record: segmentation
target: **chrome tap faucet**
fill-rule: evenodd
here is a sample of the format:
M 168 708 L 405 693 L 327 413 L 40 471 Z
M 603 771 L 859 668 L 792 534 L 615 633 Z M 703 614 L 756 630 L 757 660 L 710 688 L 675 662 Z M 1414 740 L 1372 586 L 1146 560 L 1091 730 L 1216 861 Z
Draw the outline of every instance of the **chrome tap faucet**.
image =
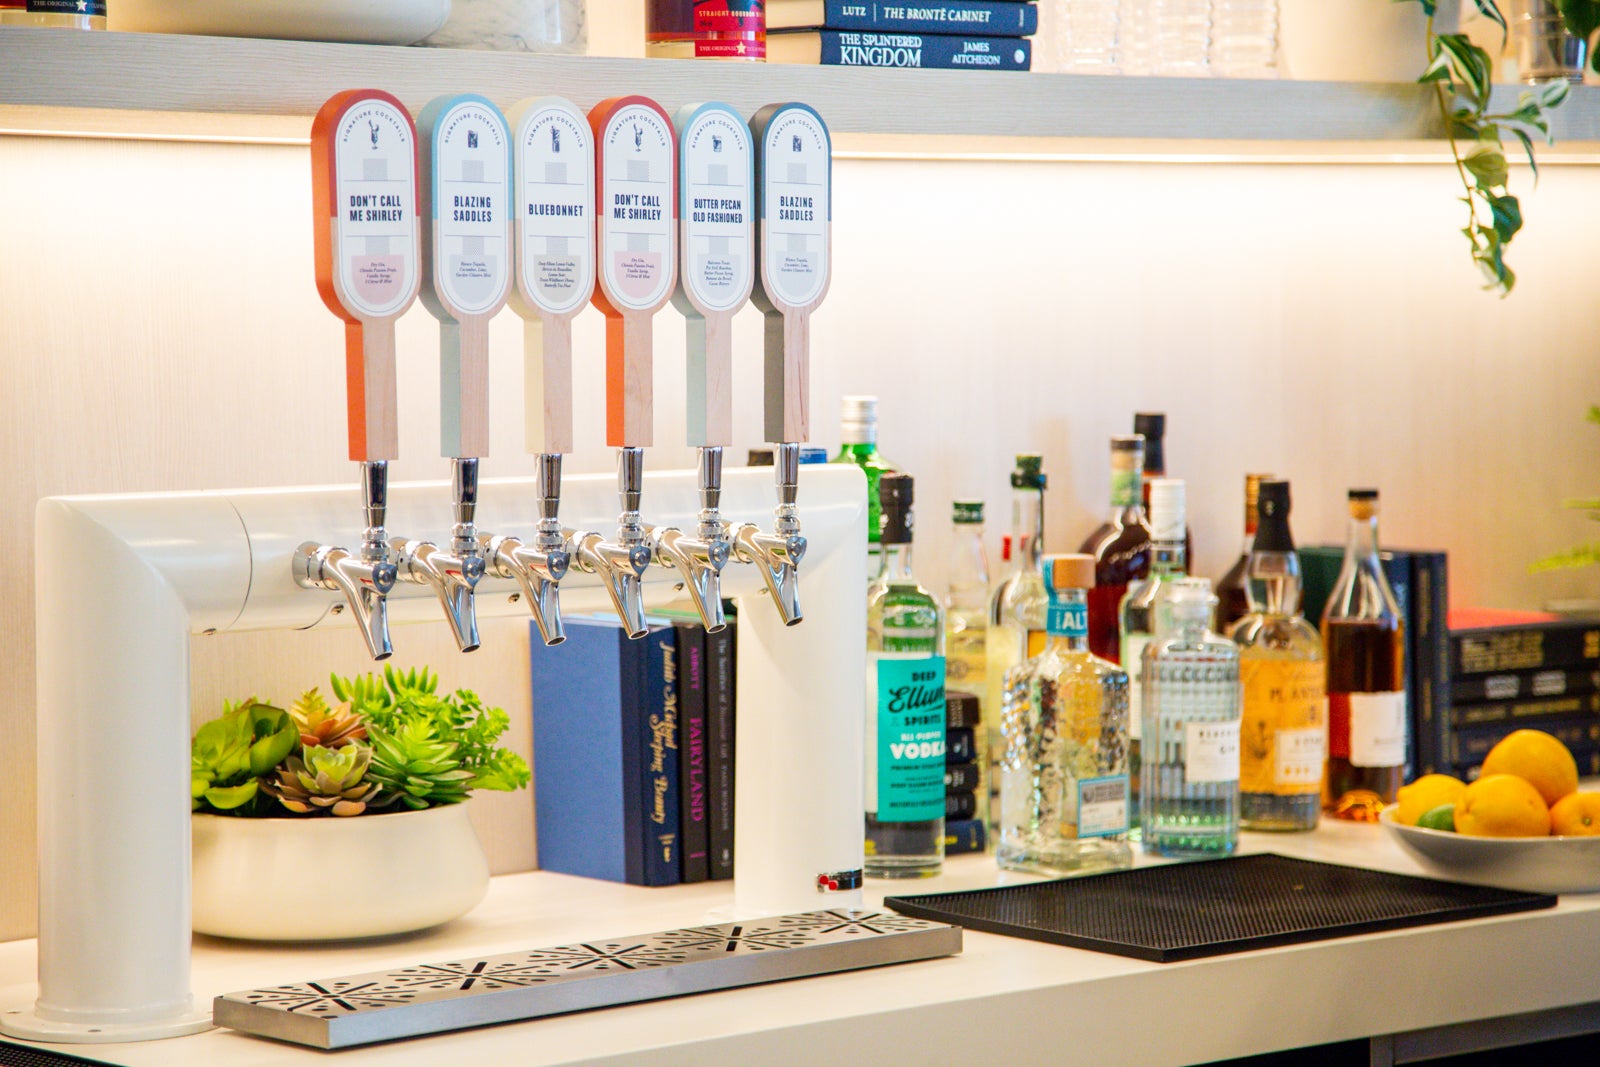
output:
M 531 546 L 514 537 L 481 537 L 488 571 L 498 577 L 516 579 L 524 590 L 544 644 L 553 646 L 565 640 L 565 632 L 560 610 L 559 583 L 571 566 L 572 555 L 558 519 L 560 500 L 562 457 L 561 453 L 541 453 L 538 457 L 536 489 L 539 500 L 540 518 L 535 542 Z
M 779 443 L 774 454 L 774 470 L 779 503 L 774 512 L 774 531 L 769 535 L 753 524 L 742 525 L 734 534 L 734 553 L 739 560 L 760 567 L 762 576 L 785 625 L 792 626 L 804 620 L 799 598 L 798 567 L 806 551 L 807 542 L 802 534 L 796 507 L 799 459 L 799 443 Z
M 475 651 L 480 644 L 475 607 L 474 591 L 486 568 L 475 525 L 475 514 L 478 492 L 478 459 L 457 457 L 452 460 L 453 477 L 452 482 L 455 518 L 450 552 L 443 551 L 430 542 L 396 538 L 390 544 L 395 554 L 398 580 L 428 586 L 438 598 L 459 648 L 463 652 Z
M 600 576 L 615 608 L 631 638 L 641 638 L 648 632 L 644 617 L 642 575 L 650 563 L 652 552 L 639 516 L 643 469 L 643 448 L 623 446 L 618 453 L 618 487 L 622 506 L 616 541 L 608 541 L 598 533 L 563 530 L 573 564 L 579 571 Z
M 388 628 L 387 594 L 397 581 L 397 568 L 390 558 L 385 528 L 387 497 L 387 463 L 383 461 L 362 462 L 363 503 L 366 524 L 359 558 L 342 548 L 307 542 L 300 545 L 293 559 L 293 578 L 303 588 L 332 590 L 342 593 L 355 616 L 373 659 L 380 661 L 389 658 L 393 651 Z
M 726 627 L 726 620 L 721 597 L 720 574 L 730 557 L 732 545 L 720 513 L 722 469 L 722 447 L 706 446 L 699 449 L 699 485 L 701 504 L 697 534 L 691 538 L 675 527 L 648 528 L 655 561 L 678 570 L 706 630 L 715 633 Z

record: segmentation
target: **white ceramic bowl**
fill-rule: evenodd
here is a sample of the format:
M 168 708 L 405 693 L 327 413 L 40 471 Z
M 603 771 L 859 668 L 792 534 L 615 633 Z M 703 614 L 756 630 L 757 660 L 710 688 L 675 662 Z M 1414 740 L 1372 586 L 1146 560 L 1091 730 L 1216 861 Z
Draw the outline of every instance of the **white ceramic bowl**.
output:
M 1381 821 L 1408 854 L 1417 860 L 1429 873 L 1452 880 L 1530 892 L 1557 894 L 1600 892 L 1600 837 L 1486 838 L 1399 824 L 1394 820 L 1392 807 L 1382 813 Z
M 271 38 L 399 45 L 411 44 L 437 31 L 450 16 L 451 0 L 115 0 L 108 8 L 110 30 L 218 36 Z
M 485 854 L 467 815 L 465 803 L 427 809 L 350 817 L 249 819 L 205 814 L 193 814 L 193 929 L 199 933 L 250 940 L 285 941 L 337 940 L 381 936 L 420 930 L 457 918 L 474 908 L 486 894 L 490 875 Z

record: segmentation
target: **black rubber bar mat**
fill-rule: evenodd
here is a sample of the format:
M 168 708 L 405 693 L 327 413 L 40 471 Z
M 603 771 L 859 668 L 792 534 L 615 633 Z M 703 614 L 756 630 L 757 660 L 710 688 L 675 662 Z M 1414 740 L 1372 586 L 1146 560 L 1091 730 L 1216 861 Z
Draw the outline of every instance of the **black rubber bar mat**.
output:
M 67 1065 L 98 1065 L 98 1067 L 109 1067 L 107 1061 L 86 1059 L 81 1057 L 0 1041 L 0 1067 L 67 1067 Z
M 885 905 L 905 915 L 996 933 L 1159 962 L 1172 962 L 1301 942 L 1554 907 L 1555 896 L 1510 891 L 1290 858 L 1274 854 L 1256 855 L 1147 867 L 1112 873 L 983 890 L 886 898 Z

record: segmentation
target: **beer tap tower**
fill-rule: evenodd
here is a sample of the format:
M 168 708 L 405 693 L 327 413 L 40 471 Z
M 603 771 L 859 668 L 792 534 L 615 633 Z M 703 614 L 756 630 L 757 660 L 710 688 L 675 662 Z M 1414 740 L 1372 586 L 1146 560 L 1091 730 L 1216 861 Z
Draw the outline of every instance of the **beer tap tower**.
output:
M 388 485 L 386 464 L 397 455 L 393 323 L 415 297 L 420 279 L 415 127 L 394 96 L 363 90 L 339 94 L 318 114 L 313 140 L 319 290 L 345 324 L 351 456 L 363 466 L 360 492 L 341 486 L 48 498 L 36 508 L 36 565 L 39 864 L 38 992 L 33 1004 L 0 1005 L 0 1032 L 30 1040 L 95 1043 L 177 1036 L 207 1027 L 210 1012 L 195 1009 L 190 983 L 190 641 L 218 634 L 356 623 L 375 659 L 390 654 L 389 623 L 439 619 L 434 589 L 396 579 L 385 519 L 415 529 L 458 507 L 452 555 L 470 553 L 467 481 Z M 724 570 L 721 593 L 739 602 L 735 912 L 742 918 L 859 904 L 863 844 L 861 696 L 864 685 L 864 486 L 858 468 L 831 465 L 807 471 L 806 538 L 798 538 L 792 476 L 781 473 L 775 534 L 736 533 L 734 540 L 763 564 Z M 513 541 L 544 554 L 548 577 L 579 610 L 667 601 L 684 575 L 647 564 L 651 550 L 637 515 L 639 492 L 647 484 L 656 528 L 689 528 L 704 517 L 708 481 L 692 472 L 639 473 L 624 463 L 624 517 L 618 539 L 565 534 L 575 565 L 564 577 L 554 534 L 558 501 L 585 527 L 599 529 L 615 504 L 616 483 L 604 475 L 559 479 L 559 456 L 572 437 L 545 409 L 538 478 L 483 479 L 482 503 L 495 517 L 491 568 L 476 586 L 479 615 L 520 614 L 519 575 L 500 569 Z M 782 235 L 763 221 L 761 276 L 787 271 L 811 278 L 811 296 L 793 307 L 815 306 L 828 284 L 825 234 Z M 804 440 L 805 376 L 793 347 L 778 350 L 779 384 L 768 344 L 768 436 L 785 444 Z M 544 292 L 540 312 L 543 397 L 571 407 L 562 379 L 562 319 L 577 310 Z M 673 133 L 659 107 L 614 100 L 602 128 L 620 135 L 623 163 L 632 138 Z M 771 504 L 764 470 L 727 470 L 720 505 L 729 516 L 751 515 Z M 637 391 L 612 391 L 614 442 L 635 450 L 648 443 L 648 408 Z M 756 603 L 764 591 L 794 593 L 794 539 L 808 544 L 806 625 L 790 626 L 798 602 L 777 597 L 778 612 Z M 604 248 L 612 281 L 632 285 L 640 252 L 671 250 L 612 243 Z M 796 169 L 788 158 L 780 174 L 811 192 L 778 192 L 826 205 L 827 173 Z M 649 363 L 624 347 L 609 362 L 625 385 Z M 648 336 L 649 316 L 634 312 L 607 323 L 611 333 Z M 827 132 L 815 123 L 797 125 L 805 165 L 828 158 L 806 137 Z M 132 765 L 141 769 L 138 790 L 106 790 Z M 451 458 L 478 458 L 464 420 L 458 445 Z M 670 254 L 649 293 L 670 296 Z M 772 139 L 753 138 L 759 176 Z M 515 128 L 519 149 L 530 127 L 522 110 Z M 306 530 L 320 530 L 327 544 L 303 544 Z M 567 297 L 581 302 L 582 270 Z M 801 417 L 773 422 L 775 408 Z M 787 138 L 775 160 L 796 152 Z

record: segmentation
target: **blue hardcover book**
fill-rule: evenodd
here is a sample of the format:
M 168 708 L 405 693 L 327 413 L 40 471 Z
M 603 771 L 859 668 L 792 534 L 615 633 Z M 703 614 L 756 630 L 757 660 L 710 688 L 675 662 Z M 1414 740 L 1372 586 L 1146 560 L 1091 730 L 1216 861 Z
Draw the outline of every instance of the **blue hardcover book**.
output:
M 960 34 L 1004 37 L 1029 36 L 1037 31 L 1038 15 L 1035 4 L 1010 0 L 926 0 L 886 3 L 875 0 L 768 0 L 767 25 L 770 32 L 797 28 L 911 33 Z
M 547 647 L 533 630 L 530 655 L 538 864 L 541 869 L 638 885 L 662 885 L 678 883 L 676 768 L 676 693 L 667 705 L 667 664 L 674 652 L 671 625 L 653 625 L 647 638 L 630 641 L 615 618 L 577 616 L 566 619 L 567 641 Z
M 768 34 L 767 56 L 771 62 L 846 66 L 1011 71 L 1028 71 L 1031 64 L 1031 43 L 1027 38 L 821 30 L 817 32 L 776 33 Z

